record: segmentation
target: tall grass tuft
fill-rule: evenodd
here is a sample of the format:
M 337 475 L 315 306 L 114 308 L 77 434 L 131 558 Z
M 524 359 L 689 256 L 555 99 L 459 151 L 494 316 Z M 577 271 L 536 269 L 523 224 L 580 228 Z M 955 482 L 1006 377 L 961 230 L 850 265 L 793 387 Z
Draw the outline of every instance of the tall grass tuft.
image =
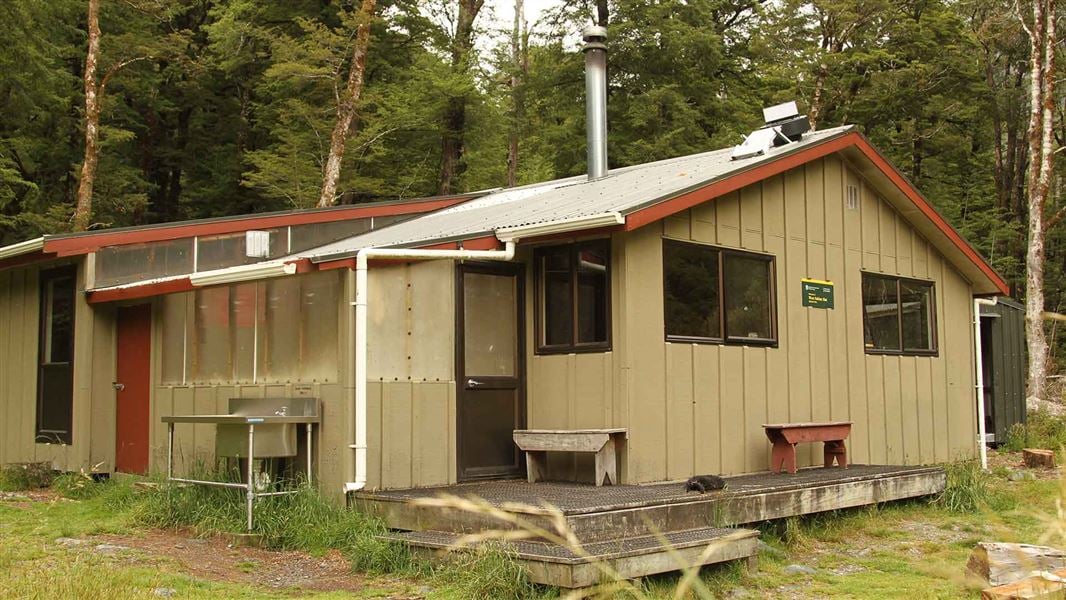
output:
M 536 589 L 529 581 L 523 569 L 500 543 L 485 543 L 477 546 L 466 552 L 455 553 L 451 556 L 451 560 L 436 571 L 435 580 L 455 596 L 461 598 L 488 598 L 504 600 L 519 600 L 536 595 Z
M 946 473 L 947 479 L 944 491 L 936 498 L 935 503 L 951 512 L 972 512 L 990 503 L 993 499 L 989 484 L 989 474 L 985 472 L 977 461 L 963 461 L 946 466 Z

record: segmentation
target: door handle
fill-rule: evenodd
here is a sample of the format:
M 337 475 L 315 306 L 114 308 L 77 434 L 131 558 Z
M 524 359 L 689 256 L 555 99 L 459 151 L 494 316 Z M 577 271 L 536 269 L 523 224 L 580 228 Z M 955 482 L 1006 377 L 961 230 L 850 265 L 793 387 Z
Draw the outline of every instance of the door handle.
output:
M 124 383 L 114 382 L 113 381 L 112 386 L 115 390 L 120 392 L 124 391 L 125 387 Z
M 474 379 L 468 379 L 466 383 L 468 388 L 469 387 L 474 388 L 478 387 L 482 385 L 482 382 L 478 381 Z

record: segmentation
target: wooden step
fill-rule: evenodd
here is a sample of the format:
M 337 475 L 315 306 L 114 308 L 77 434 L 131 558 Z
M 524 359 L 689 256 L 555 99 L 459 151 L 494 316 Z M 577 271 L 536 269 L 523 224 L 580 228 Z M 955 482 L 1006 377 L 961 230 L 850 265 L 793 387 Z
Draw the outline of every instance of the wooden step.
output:
M 566 588 L 580 588 L 594 585 L 603 580 L 607 568 L 622 580 L 740 559 L 753 561 L 757 551 L 758 531 L 747 529 L 709 527 L 657 535 L 648 535 L 584 544 L 580 552 L 545 541 L 519 541 L 499 542 L 507 552 L 513 553 L 517 561 L 528 572 L 532 582 Z M 407 544 L 415 553 L 425 553 L 438 558 L 444 553 L 455 548 L 462 535 L 454 532 L 422 531 L 389 533 L 385 538 Z
M 806 469 L 794 474 L 731 477 L 726 491 L 703 494 L 686 492 L 682 483 L 635 486 L 594 486 L 548 482 L 531 484 L 521 481 L 499 481 L 438 488 L 361 493 L 355 501 L 358 508 L 383 519 L 391 529 L 467 533 L 498 529 L 512 529 L 516 526 L 483 512 L 471 512 L 448 507 L 422 505 L 419 501 L 447 494 L 463 498 L 479 498 L 538 527 L 553 529 L 553 515 L 543 505 L 556 506 L 565 516 L 566 525 L 584 544 L 610 540 L 622 532 L 631 537 L 711 527 L 725 527 L 934 494 L 944 490 L 945 474 L 940 468 L 890 467 L 865 467 L 860 465 L 845 469 Z

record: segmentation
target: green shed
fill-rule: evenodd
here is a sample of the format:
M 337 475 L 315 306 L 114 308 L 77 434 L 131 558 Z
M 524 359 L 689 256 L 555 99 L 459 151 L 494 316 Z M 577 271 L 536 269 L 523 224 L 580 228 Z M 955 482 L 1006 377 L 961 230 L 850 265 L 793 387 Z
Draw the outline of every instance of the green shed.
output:
M 1000 297 L 994 305 L 981 304 L 981 329 L 986 435 L 986 442 L 999 445 L 1006 442 L 1009 430 L 1015 424 L 1024 424 L 1026 420 L 1025 385 L 1026 357 L 1024 307 L 1012 299 Z

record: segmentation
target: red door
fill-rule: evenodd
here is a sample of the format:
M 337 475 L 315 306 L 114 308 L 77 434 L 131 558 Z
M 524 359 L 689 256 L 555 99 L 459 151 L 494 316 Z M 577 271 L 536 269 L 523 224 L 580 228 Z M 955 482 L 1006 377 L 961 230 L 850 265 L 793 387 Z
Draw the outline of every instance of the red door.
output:
M 151 344 L 151 305 L 142 305 L 119 308 L 117 326 L 116 411 L 116 448 L 115 469 L 120 472 L 140 474 L 147 474 L 149 458 L 149 439 Z

